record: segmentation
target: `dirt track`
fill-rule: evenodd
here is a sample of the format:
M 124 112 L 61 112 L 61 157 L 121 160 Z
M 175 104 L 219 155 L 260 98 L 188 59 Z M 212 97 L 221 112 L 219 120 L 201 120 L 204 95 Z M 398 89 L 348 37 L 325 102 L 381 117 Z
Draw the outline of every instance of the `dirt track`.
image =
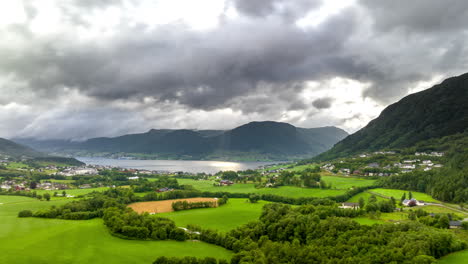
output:
M 215 202 L 218 200 L 215 198 L 187 198 L 185 199 L 178 199 L 159 201 L 141 202 L 128 205 L 128 207 L 132 208 L 135 211 L 139 213 L 147 212 L 150 213 L 158 213 L 171 212 L 173 211 L 172 204 L 172 203 L 177 201 L 198 202 Z

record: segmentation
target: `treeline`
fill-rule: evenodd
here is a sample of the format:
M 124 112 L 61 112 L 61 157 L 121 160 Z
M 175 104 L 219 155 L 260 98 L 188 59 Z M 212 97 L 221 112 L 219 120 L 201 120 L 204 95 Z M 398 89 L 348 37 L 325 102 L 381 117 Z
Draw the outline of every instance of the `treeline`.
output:
M 426 225 L 442 229 L 448 229 L 450 226 L 450 221 L 458 220 L 462 218 L 456 216 L 455 214 L 449 213 L 431 214 L 421 209 L 411 210 L 409 212 L 408 218 L 411 220 L 417 221 Z M 468 230 L 468 222 L 463 220 L 462 225 L 462 229 Z
M 123 238 L 137 239 L 164 240 L 170 239 L 178 241 L 182 241 L 186 240 L 186 233 L 183 229 L 177 228 L 175 224 L 172 220 L 165 218 L 157 217 L 154 215 L 150 215 L 147 213 L 139 214 L 129 208 L 110 207 L 104 210 L 103 215 L 104 224 L 108 227 L 112 234 L 116 235 Z
M 433 170 L 425 172 L 417 171 L 394 176 L 386 177 L 380 180 L 380 184 L 385 187 L 422 192 L 426 193 L 439 200 L 455 203 L 464 203 L 468 202 L 468 166 L 462 169 L 444 168 L 437 170 Z M 468 160 L 468 155 L 466 155 L 466 159 Z
M 132 186 L 134 191 L 138 193 L 155 191 L 158 189 L 166 187 L 166 188 L 179 189 L 180 187 L 177 180 L 173 177 L 163 176 L 162 176 L 154 178 L 155 179 L 151 181 L 147 179 L 143 178 L 136 180 L 134 180 L 130 181 L 131 185 Z
M 178 211 L 185 210 L 201 208 L 211 208 L 216 207 L 217 203 L 215 202 L 206 201 L 196 202 L 188 202 L 184 200 L 185 201 L 177 201 L 172 203 L 172 207 L 174 211 Z
M 91 198 L 83 199 L 71 202 L 58 207 L 52 206 L 51 208 L 37 211 L 32 214 L 33 217 L 66 219 L 71 220 L 86 220 L 103 216 L 104 211 L 106 208 L 115 207 L 123 209 L 130 203 L 140 201 L 140 197 L 135 196 L 131 190 L 125 189 L 114 188 L 101 192 L 95 192 L 90 194 Z
M 416 222 L 407 222 L 396 225 L 392 224 L 375 225 L 371 226 L 361 225 L 349 218 L 357 216 L 361 214 L 360 210 L 351 210 L 341 209 L 331 206 L 315 206 L 307 205 L 294 208 L 288 205 L 278 204 L 267 204 L 264 208 L 259 221 L 252 222 L 229 232 L 225 234 L 210 230 L 206 230 L 190 225 L 188 229 L 200 231 L 200 235 L 191 235 L 197 239 L 224 247 L 236 253 L 231 260 L 231 264 L 246 263 L 263 263 L 267 264 L 286 263 L 433 263 L 436 259 L 455 251 L 466 249 L 468 244 L 458 240 L 451 234 L 428 227 Z
M 308 168 L 300 172 L 298 177 L 296 174 L 298 172 L 286 171 L 282 171 L 278 176 L 274 178 L 270 178 L 269 180 L 273 185 L 274 187 L 285 186 L 292 186 L 312 188 L 316 188 L 327 189 L 332 187 L 320 178 L 321 177 L 319 173 L 320 169 L 319 167 L 315 167 L 314 169 Z
M 161 256 L 154 261 L 153 264 L 228 264 L 229 262 L 223 259 L 218 260 L 214 258 L 210 257 L 208 257 L 201 259 L 193 257 L 187 256 L 182 258 Z

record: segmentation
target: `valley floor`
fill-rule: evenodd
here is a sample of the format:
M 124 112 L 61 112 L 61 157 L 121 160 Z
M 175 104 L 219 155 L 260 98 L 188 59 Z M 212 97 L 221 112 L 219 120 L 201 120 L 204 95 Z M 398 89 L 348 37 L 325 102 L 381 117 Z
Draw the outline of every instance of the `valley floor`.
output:
M 47 208 L 53 205 L 61 205 L 70 201 L 66 199 L 47 202 L 26 197 L 10 196 L 0 196 L 0 253 L 0 263 L 119 263 L 151 263 L 159 256 L 194 256 L 198 257 L 215 256 L 219 258 L 229 259 L 233 253 L 223 248 L 202 242 L 150 241 L 126 240 L 111 236 L 101 219 L 85 220 L 80 221 L 32 218 L 17 218 L 18 211 L 26 209 L 38 210 Z

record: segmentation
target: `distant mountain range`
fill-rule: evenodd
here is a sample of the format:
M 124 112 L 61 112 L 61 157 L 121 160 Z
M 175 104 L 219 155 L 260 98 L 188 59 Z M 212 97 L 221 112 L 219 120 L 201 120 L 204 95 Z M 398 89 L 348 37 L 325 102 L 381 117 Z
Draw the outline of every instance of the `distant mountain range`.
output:
M 3 138 L 0 138 L 0 155 L 14 158 L 27 157 L 33 158 L 34 157 L 41 157 L 46 155 L 42 153 L 34 150 L 30 148 L 14 142 Z
M 468 131 L 468 73 L 455 77 L 444 80 L 441 84 L 436 85 L 431 88 L 405 97 L 398 102 L 389 106 L 383 110 L 379 117 L 373 120 L 365 127 L 336 144 L 333 148 L 315 158 L 315 160 L 328 160 L 340 157 L 343 157 L 362 152 L 386 149 L 400 149 L 414 146 L 419 142 L 431 139 L 435 139 L 466 132 Z
M 77 166 L 83 165 L 85 164 L 73 158 L 62 157 L 49 155 L 35 150 L 31 148 L 0 137 L 0 159 L 6 159 L 16 161 L 14 160 L 19 160 L 26 161 L 34 163 L 39 162 L 44 162 L 53 164 L 57 164 Z
M 331 148 L 334 144 L 348 135 L 344 130 L 334 127 L 308 128 L 301 128 L 285 123 L 267 121 L 263 122 L 252 122 L 230 130 L 189 130 L 153 129 L 145 133 L 124 135 L 112 138 L 94 138 L 81 142 L 76 142 L 60 140 L 50 140 L 44 141 L 32 139 L 13 139 L 17 142 L 42 151 L 57 153 L 64 153 L 78 155 L 129 155 L 144 158 L 175 159 L 206 159 L 229 160 L 288 160 L 314 156 Z

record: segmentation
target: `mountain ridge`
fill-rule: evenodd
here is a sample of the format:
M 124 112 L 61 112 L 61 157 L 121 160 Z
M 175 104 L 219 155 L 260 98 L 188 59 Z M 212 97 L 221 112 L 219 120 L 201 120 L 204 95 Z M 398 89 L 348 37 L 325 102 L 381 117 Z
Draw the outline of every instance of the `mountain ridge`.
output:
M 231 159 L 236 156 L 251 155 L 261 157 L 261 159 L 283 160 L 289 156 L 296 158 L 302 156 L 315 155 L 326 150 L 339 140 L 347 136 L 347 131 L 334 127 L 310 128 L 300 128 L 286 123 L 270 121 L 251 122 L 230 130 L 152 129 L 144 133 L 130 134 L 111 138 L 107 137 L 92 138 L 82 142 L 60 141 L 39 141 L 32 139 L 14 139 L 15 141 L 44 151 L 55 152 L 76 153 L 86 151 L 93 153 L 140 153 L 174 159 L 205 159 L 209 158 L 224 159 Z
M 359 152 L 404 148 L 410 147 L 422 141 L 434 138 L 438 138 L 464 132 L 468 129 L 468 72 L 459 76 L 449 78 L 440 83 L 426 90 L 406 96 L 397 102 L 386 107 L 377 118 L 369 122 L 366 126 L 355 133 L 348 136 L 334 145 L 334 147 L 316 157 L 315 160 L 327 160 L 359 153 Z

